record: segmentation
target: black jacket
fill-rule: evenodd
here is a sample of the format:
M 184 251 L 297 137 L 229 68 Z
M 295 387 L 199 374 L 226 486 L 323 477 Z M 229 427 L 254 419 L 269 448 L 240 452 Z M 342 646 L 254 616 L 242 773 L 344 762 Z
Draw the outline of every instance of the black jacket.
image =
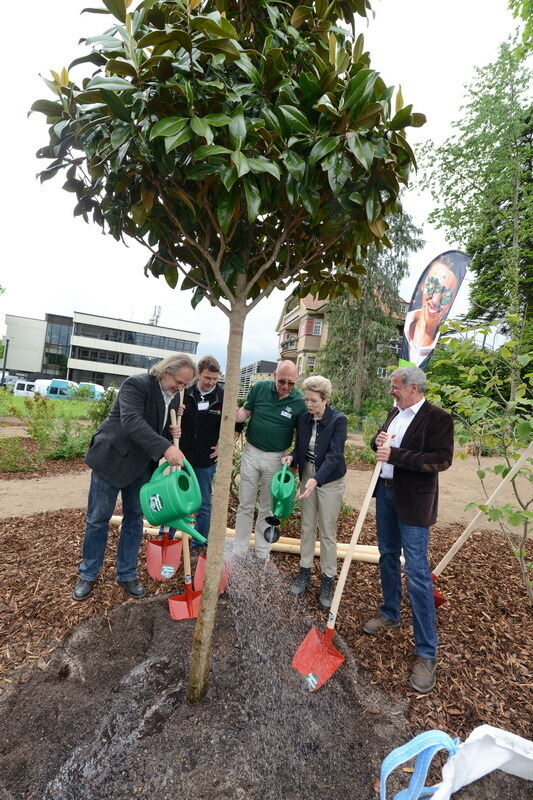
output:
M 204 396 L 209 405 L 205 411 L 198 411 L 198 402 L 202 399 L 196 383 L 186 390 L 184 398 L 185 409 L 182 418 L 182 426 L 180 442 L 180 448 L 193 467 L 208 467 L 217 461 L 211 457 L 211 450 L 218 442 L 221 424 L 224 390 L 217 384 L 212 392 Z M 235 426 L 236 431 L 240 432 L 244 426 L 244 422 Z
M 95 472 L 117 488 L 123 488 L 131 483 L 150 465 L 154 470 L 160 458 L 171 443 L 168 430 L 169 420 L 168 415 L 164 428 L 165 405 L 159 381 L 149 374 L 138 374 L 127 379 L 121 386 L 116 400 L 108 416 L 93 437 L 85 461 Z M 177 409 L 180 395 L 176 394 L 169 407 Z
M 327 405 L 323 417 L 318 421 L 315 448 L 315 465 L 316 471 L 315 478 L 319 487 L 344 476 L 347 472 L 343 453 L 347 435 L 347 416 L 333 409 Z M 291 454 L 293 458 L 293 465 L 298 467 L 300 479 L 302 475 L 305 458 L 312 432 L 313 418 L 311 414 L 306 411 L 298 417 L 295 448 Z

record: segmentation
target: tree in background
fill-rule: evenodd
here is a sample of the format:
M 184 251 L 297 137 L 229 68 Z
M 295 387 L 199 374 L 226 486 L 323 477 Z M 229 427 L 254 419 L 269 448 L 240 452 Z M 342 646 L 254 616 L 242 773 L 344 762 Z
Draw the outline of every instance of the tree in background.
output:
M 521 36 L 521 44 L 517 52 L 522 56 L 527 56 L 533 47 L 533 0 L 508 0 L 508 6 L 514 17 L 522 20 L 524 24 Z
M 326 315 L 328 326 L 328 341 L 320 355 L 320 370 L 332 380 L 338 400 L 345 409 L 360 413 L 364 404 L 369 402 L 373 408 L 387 397 L 383 379 L 378 376 L 378 367 L 388 367 L 397 356 L 391 354 L 389 342 L 398 339 L 398 322 L 400 313 L 399 284 L 408 271 L 409 254 L 422 247 L 421 232 L 413 223 L 408 214 L 404 213 L 392 219 L 389 234 L 392 247 L 386 250 L 372 246 L 364 262 L 365 273 L 359 277 L 360 290 L 357 298 L 346 291 L 329 303 Z
M 454 123 L 456 133 L 439 146 L 429 145 L 425 152 L 426 169 L 424 183 L 434 196 L 435 208 L 429 219 L 467 250 L 473 257 L 471 268 L 474 276 L 471 286 L 472 315 L 489 320 L 505 317 L 512 340 L 521 340 L 529 317 L 531 305 L 531 271 L 533 236 L 533 183 L 531 179 L 532 147 L 531 108 L 527 105 L 532 73 L 508 43 L 500 46 L 498 61 L 476 70 L 476 79 L 468 86 L 462 117 Z M 514 385 L 518 383 L 518 362 L 513 365 Z
M 370 244 L 388 245 L 386 216 L 400 210 L 399 193 L 415 160 L 403 129 L 426 121 L 392 91 L 372 68 L 361 35 L 357 36 L 354 15 L 367 16 L 369 0 L 316 0 L 306 5 L 276 0 L 141 0 L 130 13 L 131 0 L 102 0 L 105 8 L 87 9 L 113 17 L 105 34 L 85 40 L 93 51 L 73 61 L 68 70 L 89 64 L 96 68 L 90 78 L 75 79 L 65 68 L 46 81 L 56 100 L 37 100 L 32 109 L 47 115 L 50 141 L 37 154 L 52 161 L 40 180 L 66 173 L 64 188 L 75 196 L 74 214 L 95 223 L 118 240 L 134 239 L 150 252 L 145 272 L 165 279 L 170 286 L 192 291 L 193 307 L 204 299 L 227 315 L 230 324 L 223 414 L 206 577 L 193 643 L 188 696 L 195 702 L 206 692 L 223 556 L 243 330 L 246 317 L 262 298 L 296 280 L 302 293 L 326 298 L 346 288 L 356 293 L 362 260 Z

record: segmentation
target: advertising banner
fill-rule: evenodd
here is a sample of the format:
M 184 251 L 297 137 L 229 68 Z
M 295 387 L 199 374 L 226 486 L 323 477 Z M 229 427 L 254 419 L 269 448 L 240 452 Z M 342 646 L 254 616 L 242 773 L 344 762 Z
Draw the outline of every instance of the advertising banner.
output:
M 448 316 L 472 258 L 461 251 L 451 250 L 441 254 L 431 261 L 420 277 L 412 296 L 405 322 L 400 355 L 400 366 L 413 364 L 425 370 L 439 338 L 439 328 Z

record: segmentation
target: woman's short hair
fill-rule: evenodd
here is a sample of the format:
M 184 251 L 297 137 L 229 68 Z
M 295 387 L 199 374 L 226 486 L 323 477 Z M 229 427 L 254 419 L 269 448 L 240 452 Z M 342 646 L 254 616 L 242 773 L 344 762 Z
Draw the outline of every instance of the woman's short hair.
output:
M 221 372 L 221 368 L 219 363 L 215 357 L 211 355 L 205 355 L 198 363 L 198 374 L 204 371 L 220 373 Z
M 150 370 L 149 373 L 160 380 L 166 372 L 174 376 L 182 367 L 187 367 L 191 369 L 193 373 L 191 380 L 197 375 L 197 367 L 191 358 L 186 355 L 171 355 L 153 365 Z
M 329 400 L 332 392 L 332 385 L 330 380 L 320 375 L 313 375 L 305 379 L 302 384 L 303 391 L 310 391 L 317 392 L 323 400 Z

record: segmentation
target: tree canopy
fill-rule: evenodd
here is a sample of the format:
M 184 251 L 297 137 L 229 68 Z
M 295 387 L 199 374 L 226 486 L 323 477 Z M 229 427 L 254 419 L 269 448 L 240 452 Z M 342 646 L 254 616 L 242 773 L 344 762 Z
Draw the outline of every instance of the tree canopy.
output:
M 439 146 L 432 146 L 426 152 L 426 168 L 425 182 L 433 194 L 436 207 L 428 219 L 444 229 L 473 256 L 471 267 L 474 276 L 470 292 L 472 317 L 493 320 L 509 314 L 516 319 L 526 320 L 531 303 L 533 246 L 533 183 L 531 179 L 533 131 L 529 95 L 531 72 L 509 44 L 503 44 L 496 62 L 476 70 L 476 77 L 468 87 L 461 117 L 454 124 L 456 133 Z
M 378 368 L 385 368 L 397 359 L 388 342 L 398 339 L 398 324 L 401 312 L 399 293 L 400 280 L 408 273 L 408 255 L 422 246 L 421 231 L 413 223 L 408 214 L 404 213 L 391 219 L 390 236 L 393 248 L 378 250 L 371 246 L 365 261 L 365 274 L 360 277 L 361 295 L 356 299 L 347 290 L 329 303 L 326 317 L 328 324 L 328 341 L 320 356 L 320 369 L 333 380 L 336 396 L 346 409 L 360 412 L 366 400 L 373 408 L 385 394 L 383 379 L 378 377 Z

